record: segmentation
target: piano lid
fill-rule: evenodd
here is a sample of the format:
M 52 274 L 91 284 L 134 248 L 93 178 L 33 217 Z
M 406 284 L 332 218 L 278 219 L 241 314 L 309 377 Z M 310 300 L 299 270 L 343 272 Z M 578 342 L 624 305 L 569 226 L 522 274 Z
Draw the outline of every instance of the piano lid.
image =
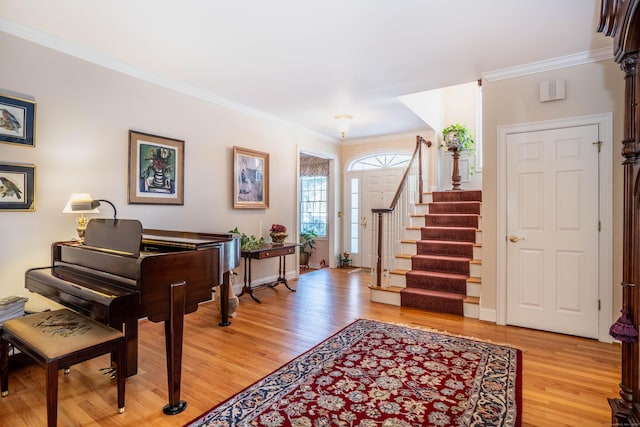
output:
M 136 257 L 140 256 L 140 246 L 142 238 L 142 225 L 139 220 L 93 218 L 88 223 L 85 234 L 84 243 L 87 246 L 128 253 Z

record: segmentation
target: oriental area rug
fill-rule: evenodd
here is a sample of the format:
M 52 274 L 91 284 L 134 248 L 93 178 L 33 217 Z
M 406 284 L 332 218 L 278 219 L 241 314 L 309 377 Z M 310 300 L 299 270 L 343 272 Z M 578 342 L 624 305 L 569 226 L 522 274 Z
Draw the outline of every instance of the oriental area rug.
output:
M 187 426 L 266 426 L 271 427 L 288 426 L 303 427 L 322 426 L 371 427 L 460 426 L 521 426 L 521 351 L 510 347 L 377 321 L 360 319 L 269 375 L 190 422 Z

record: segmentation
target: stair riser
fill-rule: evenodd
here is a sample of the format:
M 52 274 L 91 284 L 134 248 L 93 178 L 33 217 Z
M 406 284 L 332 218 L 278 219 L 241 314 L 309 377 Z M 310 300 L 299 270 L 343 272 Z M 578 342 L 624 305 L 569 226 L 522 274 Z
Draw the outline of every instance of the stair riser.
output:
M 456 241 L 475 242 L 476 235 L 476 231 L 472 229 L 458 229 L 456 228 L 452 229 L 428 227 L 422 227 L 419 240 L 443 240 Z
M 427 204 L 424 204 L 420 205 L 415 205 L 414 209 L 414 213 L 424 215 L 429 213 L 429 205 Z
M 466 279 L 449 279 L 444 277 L 423 275 L 411 274 L 407 274 L 406 277 L 407 288 L 413 288 L 456 293 L 463 295 L 466 295 Z
M 400 306 L 401 304 L 400 297 L 400 293 L 394 292 L 390 292 L 381 290 L 371 289 L 370 292 L 370 301 L 391 305 Z
M 464 315 L 464 306 L 462 301 L 443 298 L 432 296 L 428 296 L 413 294 L 405 294 L 404 290 L 401 294 L 401 305 L 407 307 L 411 307 L 434 312 L 454 314 L 462 316 Z
M 432 202 L 445 202 L 468 201 L 482 201 L 482 196 L 481 191 L 441 191 L 437 192 L 432 192 Z
M 434 242 L 418 241 L 416 244 L 416 248 L 417 254 L 449 256 L 457 256 L 467 258 L 473 258 L 473 243 L 442 242 Z
M 466 291 L 467 296 L 478 297 L 480 297 L 481 291 L 481 284 L 473 282 L 467 282 Z
M 402 287 L 406 287 L 406 282 L 405 275 L 403 274 L 391 274 L 389 278 L 389 285 L 392 286 Z
M 469 303 L 465 302 L 464 305 L 464 317 L 479 319 L 480 317 L 480 308 L 479 304 L 475 303 Z
M 432 203 L 429 205 L 428 212 L 430 214 L 481 214 L 481 206 L 480 202 L 463 202 L 449 203 L 443 202 L 445 203 Z
M 425 226 L 430 227 L 465 227 L 478 228 L 478 215 L 432 215 L 430 214 L 425 216 Z
M 425 215 L 420 215 L 422 216 L 412 216 L 410 219 L 410 226 L 413 227 L 424 227 L 425 225 Z
M 396 261 L 396 263 L 395 267 L 400 270 L 404 270 L 407 271 L 411 270 L 412 264 L 412 262 L 410 258 L 399 258 L 397 257 L 395 261 Z
M 418 256 L 420 255 L 412 257 L 412 270 L 416 270 L 433 271 L 469 275 L 470 271 L 469 260 L 465 259 L 458 260 L 454 259 L 438 259 L 425 256 Z
M 470 264 L 469 272 L 469 276 L 472 277 L 482 277 L 482 265 L 480 264 Z
M 480 246 L 474 245 L 473 250 L 473 259 L 482 259 L 482 247 Z
M 413 255 L 417 253 L 416 250 L 416 243 L 414 242 L 401 242 L 401 253 L 405 254 L 409 254 Z
M 401 253 L 414 255 L 417 254 L 417 247 L 416 243 L 412 241 L 413 242 L 401 242 Z M 482 259 L 482 247 L 477 244 L 473 246 L 473 254 L 472 259 Z

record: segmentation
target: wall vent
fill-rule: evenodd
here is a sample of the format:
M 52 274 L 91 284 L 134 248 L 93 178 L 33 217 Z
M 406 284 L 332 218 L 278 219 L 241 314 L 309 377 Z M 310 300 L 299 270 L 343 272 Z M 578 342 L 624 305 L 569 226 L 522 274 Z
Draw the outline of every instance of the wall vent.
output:
M 565 99 L 565 83 L 564 79 L 557 79 L 553 80 L 541 81 L 539 84 L 539 96 L 540 102 L 545 102 L 557 100 Z

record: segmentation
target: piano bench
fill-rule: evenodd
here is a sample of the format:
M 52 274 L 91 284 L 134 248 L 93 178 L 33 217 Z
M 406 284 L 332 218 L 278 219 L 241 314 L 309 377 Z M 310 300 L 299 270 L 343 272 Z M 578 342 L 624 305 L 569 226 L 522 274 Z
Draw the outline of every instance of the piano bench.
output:
M 12 319 L 5 322 L 0 330 L 0 388 L 2 397 L 8 396 L 9 343 L 45 367 L 46 372 L 47 420 L 48 426 L 57 426 L 58 371 L 108 353 L 113 353 L 116 366 L 117 396 L 119 413 L 124 412 L 126 367 L 125 360 L 125 341 L 122 333 L 114 329 L 68 309 L 53 310 Z

